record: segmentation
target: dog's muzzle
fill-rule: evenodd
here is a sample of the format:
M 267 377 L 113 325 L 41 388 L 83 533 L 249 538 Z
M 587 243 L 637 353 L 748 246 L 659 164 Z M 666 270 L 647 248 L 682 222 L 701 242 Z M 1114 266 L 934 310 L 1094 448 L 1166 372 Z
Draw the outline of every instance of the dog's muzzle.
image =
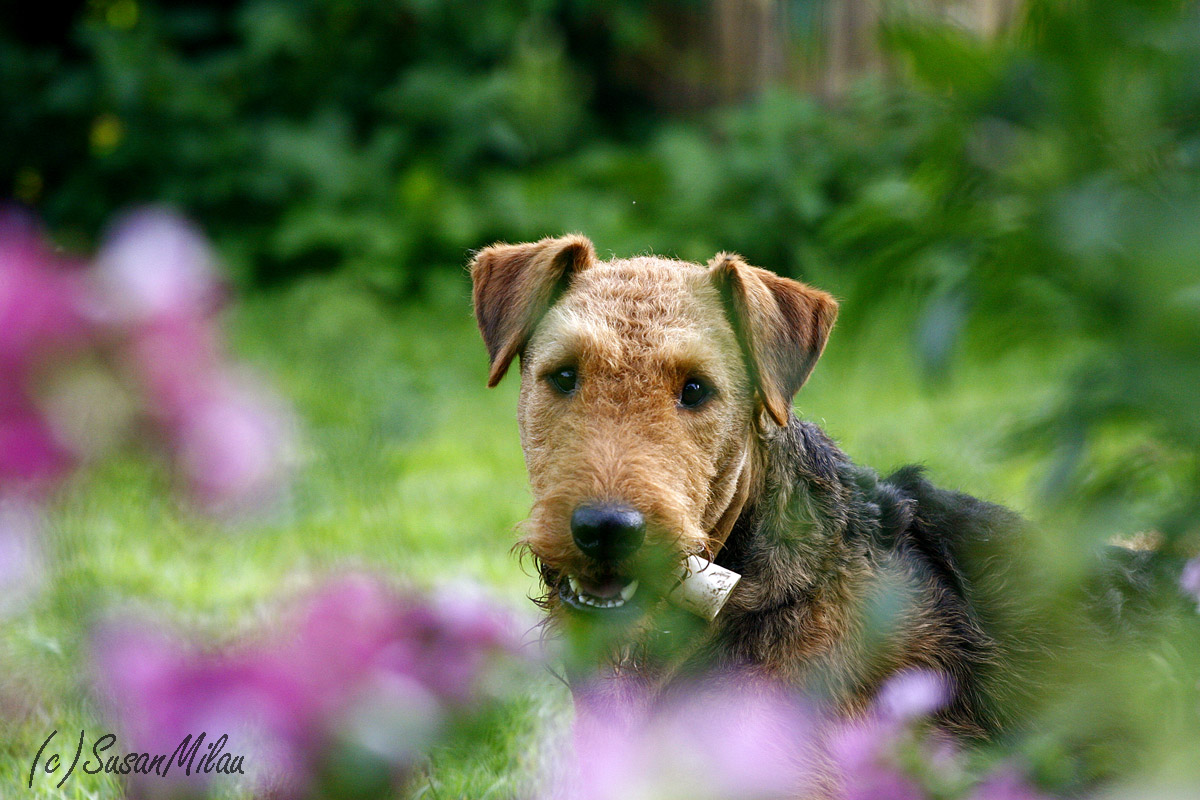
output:
M 631 507 L 615 502 L 593 502 L 582 503 L 574 511 L 571 518 L 571 533 L 577 548 L 587 558 L 588 566 L 582 572 L 566 576 L 558 586 L 560 599 L 569 607 L 582 611 L 613 610 L 625 608 L 633 599 L 638 587 L 638 581 L 628 574 L 629 559 L 637 553 L 645 541 L 646 522 L 642 513 Z

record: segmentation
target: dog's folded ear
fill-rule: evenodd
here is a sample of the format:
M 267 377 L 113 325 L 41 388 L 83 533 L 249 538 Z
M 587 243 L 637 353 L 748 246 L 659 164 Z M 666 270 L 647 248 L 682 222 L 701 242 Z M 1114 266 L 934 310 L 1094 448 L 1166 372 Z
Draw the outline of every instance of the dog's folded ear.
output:
M 595 250 L 589 239 L 579 234 L 557 238 L 548 238 L 532 243 L 512 245 L 495 244 L 485 248 L 476 255 L 470 267 L 476 318 L 490 358 L 489 387 L 493 387 L 503 378 L 513 359 L 523 348 L 546 311 L 566 288 L 573 273 L 595 262 Z
M 793 397 L 807 379 L 823 350 L 837 315 L 837 302 L 827 293 L 765 270 L 749 266 L 737 255 L 720 253 L 709 262 L 712 278 L 721 295 L 764 409 L 780 425 L 786 427 Z

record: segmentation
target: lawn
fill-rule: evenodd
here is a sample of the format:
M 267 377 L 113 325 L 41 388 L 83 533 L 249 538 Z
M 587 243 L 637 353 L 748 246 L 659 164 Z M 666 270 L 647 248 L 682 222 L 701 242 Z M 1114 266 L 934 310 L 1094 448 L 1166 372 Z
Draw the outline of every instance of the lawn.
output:
M 485 353 L 471 322 L 466 274 L 450 269 L 429 285 L 420 303 L 396 306 L 345 277 L 315 278 L 272 293 L 260 293 L 234 307 L 226 321 L 233 350 L 266 373 L 297 411 L 296 477 L 281 503 L 232 528 L 185 512 L 170 493 L 167 474 L 133 453 L 96 465 L 63 491 L 49 534 L 53 576 L 49 588 L 25 613 L 1 624 L 0 659 L 12 671 L 0 677 L 0 797 L 26 796 L 30 761 L 48 732 L 101 728 L 78 688 L 85 674 L 86 628 L 99 615 L 130 606 L 154 611 L 217 638 L 231 638 L 268 618 L 274 603 L 329 569 L 366 566 L 422 587 L 451 589 L 460 582 L 479 583 L 533 622 L 536 610 L 525 599 L 534 583 L 508 550 L 529 503 L 515 421 L 516 379 L 487 391 Z M 856 320 L 857 309 L 844 309 L 847 334 L 835 332 L 824 360 L 796 402 L 802 415 L 824 426 L 855 459 L 884 470 L 912 461 L 924 463 L 939 482 L 1023 509 L 1033 508 L 1040 465 L 1033 456 L 1013 456 L 1001 447 L 1008 430 L 1049 398 L 1066 357 L 1062 351 L 1011 350 L 986 337 L 967 344 L 959 368 L 939 384 L 924 382 L 911 352 L 911 311 L 901 302 Z M 569 697 L 550 673 L 503 712 L 480 753 L 435 753 L 415 792 L 420 796 L 481 798 L 518 796 L 546 767 L 546 742 L 570 720 Z M 77 774 L 58 792 L 42 779 L 39 797 L 104 798 L 120 796 L 114 783 Z

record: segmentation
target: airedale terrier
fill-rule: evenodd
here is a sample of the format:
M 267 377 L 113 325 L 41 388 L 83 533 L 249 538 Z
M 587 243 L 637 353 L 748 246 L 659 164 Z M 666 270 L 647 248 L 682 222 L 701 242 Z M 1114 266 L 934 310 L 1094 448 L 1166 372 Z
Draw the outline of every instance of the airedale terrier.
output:
M 996 727 L 989 688 L 1003 653 L 963 562 L 964 552 L 998 537 L 1019 520 L 1004 508 L 931 486 L 913 466 L 886 478 L 852 463 L 819 428 L 794 416 L 791 403 L 821 355 L 837 314 L 837 302 L 823 291 L 748 265 L 736 255 L 719 254 L 705 266 L 655 257 L 599 261 L 589 239 L 576 235 L 517 245 L 496 244 L 478 252 L 471 266 L 477 320 L 490 357 L 489 386 L 495 386 L 519 355 L 521 380 L 518 421 L 535 504 L 521 541 L 539 566 L 552 619 L 646 618 L 669 588 L 674 564 L 699 553 L 743 576 L 718 617 L 691 633 L 686 653 L 667 664 L 619 648 L 613 662 L 668 682 L 701 667 L 739 669 L 819 690 L 848 713 L 863 708 L 886 677 L 911 667 L 936 670 L 953 685 L 953 701 L 941 718 L 947 728 L 968 736 L 985 735 Z

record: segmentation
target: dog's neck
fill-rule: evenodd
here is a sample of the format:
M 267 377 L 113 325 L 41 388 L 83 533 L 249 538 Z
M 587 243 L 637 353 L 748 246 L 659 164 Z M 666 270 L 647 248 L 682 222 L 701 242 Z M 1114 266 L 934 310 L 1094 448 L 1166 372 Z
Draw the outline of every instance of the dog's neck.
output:
M 736 471 L 736 476 L 732 481 L 732 490 L 724 509 L 710 530 L 709 539 L 714 557 L 725 544 L 735 524 L 742 515 L 752 492 L 755 470 L 752 444 L 748 444 L 742 451 Z
M 744 476 L 746 495 L 723 540 L 724 544 L 715 562 L 744 576 L 740 602 L 751 606 L 774 605 L 815 589 L 816 577 L 832 573 L 816 567 L 839 548 L 830 546 L 829 537 L 837 537 L 845 529 L 844 504 L 837 502 L 848 490 L 838 472 L 847 457 L 815 426 L 802 422 L 792 415 L 786 428 L 764 426 L 755 433 Z
M 838 579 L 838 570 L 828 562 L 841 555 L 840 539 L 847 523 L 838 498 L 848 490 L 837 470 L 846 457 L 819 429 L 792 416 L 786 429 L 766 424 L 755 430 L 740 467 L 734 490 L 720 517 L 712 535 L 722 543 L 713 561 L 743 576 L 709 632 L 719 637 L 728 634 L 740 641 L 737 650 L 724 645 L 713 650 L 715 640 L 696 628 L 685 634 L 683 627 L 670 634 L 653 627 L 634 637 L 636 641 L 614 660 L 614 674 L 635 673 L 654 683 L 666 683 L 724 665 L 720 659 L 734 654 L 734 662 L 765 663 L 766 657 L 757 652 L 758 646 L 743 633 L 758 627 L 741 621 L 765 611 L 820 602 Z M 763 641 L 764 652 L 772 643 Z
M 735 468 L 726 472 L 721 482 L 721 486 L 733 486 L 732 490 L 723 490 L 724 509 L 709 529 L 710 555 L 715 559 L 725 545 L 738 523 L 753 515 L 753 511 L 764 489 L 764 478 L 771 462 L 770 445 L 764 431 L 770 431 L 776 426 L 760 408 L 748 431 Z M 730 473 L 736 475 L 731 480 Z

